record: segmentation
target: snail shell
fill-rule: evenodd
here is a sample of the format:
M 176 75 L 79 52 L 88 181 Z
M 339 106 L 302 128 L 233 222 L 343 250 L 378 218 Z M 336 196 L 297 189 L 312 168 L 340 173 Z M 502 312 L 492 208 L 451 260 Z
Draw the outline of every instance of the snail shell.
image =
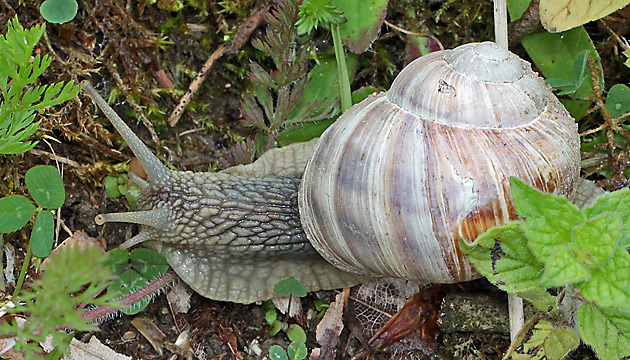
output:
M 342 115 L 321 137 L 303 175 L 299 197 L 300 216 L 306 235 L 319 253 L 336 267 L 351 272 L 373 276 L 386 276 L 450 284 L 480 277 L 456 245 L 459 238 L 471 241 L 489 228 L 516 219 L 509 189 L 509 176 L 519 177 L 540 190 L 570 197 L 579 174 L 579 138 L 576 124 L 545 83 L 531 69 L 529 64 L 495 43 L 468 43 L 450 51 L 435 52 L 416 60 L 403 69 L 387 92 L 371 96 Z

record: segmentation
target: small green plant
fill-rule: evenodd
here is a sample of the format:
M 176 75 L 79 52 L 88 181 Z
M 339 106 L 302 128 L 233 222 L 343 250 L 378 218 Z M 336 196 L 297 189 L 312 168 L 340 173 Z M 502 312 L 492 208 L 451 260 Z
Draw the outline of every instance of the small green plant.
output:
M 39 76 L 43 74 L 51 62 L 51 57 L 38 54 L 33 57 L 32 54 L 45 29 L 44 25 L 37 25 L 27 30 L 19 24 L 17 17 L 9 21 L 6 36 L 0 36 L 0 154 L 18 154 L 29 150 L 35 146 L 34 142 L 26 140 L 38 129 L 40 121 L 36 121 L 35 111 L 41 111 L 47 107 L 59 104 L 75 97 L 79 91 L 79 87 L 75 86 L 72 81 L 66 83 L 62 82 L 44 86 L 33 86 Z
M 101 253 L 96 247 L 90 246 L 83 248 L 76 246 L 68 246 L 53 254 L 42 277 L 33 282 L 31 291 L 26 291 L 14 300 L 15 307 L 6 307 L 7 312 L 11 314 L 24 314 L 27 320 L 18 326 L 15 319 L 0 324 L 0 335 L 14 337 L 16 342 L 15 349 L 18 353 L 23 351 L 26 359 L 42 359 L 46 355 L 39 344 L 51 336 L 57 359 L 66 352 L 73 335 L 62 330 L 71 329 L 79 331 L 97 331 L 96 325 L 87 321 L 77 309 L 87 304 L 96 305 L 117 306 L 111 300 L 111 296 L 97 297 L 108 285 L 112 278 L 111 273 L 102 261 L 103 257 Z
M 266 311 L 265 317 L 266 321 L 271 327 L 270 334 L 273 336 L 284 330 L 291 343 L 286 350 L 279 345 L 275 345 L 270 348 L 269 354 L 271 359 L 292 360 L 301 360 L 306 358 L 308 351 L 305 345 L 306 341 L 306 335 L 302 327 L 296 324 L 288 325 L 286 321 L 282 321 L 278 320 L 278 315 L 273 302 L 270 300 L 265 302 L 263 306 Z M 279 295 L 289 295 L 289 305 L 293 296 L 304 297 L 307 293 L 305 288 L 296 278 L 288 277 L 278 282 L 274 287 L 274 292 Z M 288 309 L 286 314 L 290 313 L 290 309 Z
M 65 192 L 62 180 L 56 168 L 45 165 L 40 165 L 29 169 L 25 176 L 25 182 L 30 195 L 38 206 L 36 207 L 32 202 L 22 195 L 10 195 L 0 199 L 0 232 L 7 233 L 21 229 L 37 213 L 33 227 L 29 249 L 35 257 L 45 257 L 49 255 L 52 248 L 54 236 L 54 219 L 52 210 L 61 207 L 65 200 Z
M 524 220 L 491 229 L 469 244 L 460 239 L 460 247 L 479 272 L 500 288 L 530 301 L 538 308 L 545 311 L 562 310 L 565 316 L 564 323 L 553 325 L 546 321 L 534 321 L 522 332 L 533 331 L 522 344 L 517 344 L 509 355 L 513 359 L 531 358 L 531 354 L 550 359 L 560 359 L 579 344 L 580 340 L 594 348 L 600 358 L 606 360 L 619 359 L 630 354 L 630 255 L 627 249 L 630 245 L 630 190 L 626 189 L 600 196 L 595 203 L 582 211 L 562 197 L 541 193 L 525 184 L 522 180 L 512 178 L 510 183 L 516 211 Z
M 141 248 L 130 251 L 115 249 L 109 252 L 106 261 L 112 272 L 116 277 L 108 287 L 107 291 L 118 299 L 129 295 L 141 289 L 146 287 L 155 280 L 163 276 L 169 268 L 169 266 L 164 257 L 150 250 Z M 132 315 L 137 313 L 144 309 L 150 303 L 153 293 L 144 297 L 139 301 L 132 304 L 128 307 L 120 310 L 127 315 Z
M 42 4 L 40 8 L 40 13 L 45 20 L 52 23 L 64 23 L 72 20 L 76 16 L 78 9 L 78 4 L 76 0 L 46 0 Z

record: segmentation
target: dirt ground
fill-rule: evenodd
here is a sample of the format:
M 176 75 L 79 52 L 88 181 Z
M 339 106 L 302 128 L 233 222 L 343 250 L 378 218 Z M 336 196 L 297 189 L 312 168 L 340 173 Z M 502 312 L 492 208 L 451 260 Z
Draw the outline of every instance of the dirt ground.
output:
M 53 57 L 52 65 L 42 78 L 41 83 L 89 79 L 103 96 L 114 93 L 113 107 L 144 141 L 172 166 L 180 170 L 207 171 L 213 168 L 236 139 L 251 135 L 253 130 L 240 125 L 240 100 L 246 88 L 249 58 L 264 62 L 248 41 L 237 54 L 221 57 L 190 105 L 195 111 L 187 111 L 175 127 L 168 126 L 166 120 L 198 70 L 212 53 L 256 10 L 264 6 L 262 1 L 237 0 L 219 1 L 200 1 L 209 13 L 189 5 L 178 11 L 168 11 L 139 0 L 80 0 L 76 19 L 63 25 L 47 24 L 46 34 L 38 50 Z M 25 192 L 23 177 L 27 169 L 38 164 L 54 164 L 55 159 L 63 164 L 67 199 L 62 211 L 63 224 L 73 231 L 84 230 L 91 236 L 103 240 L 111 250 L 138 231 L 136 227 L 124 224 L 109 224 L 99 227 L 94 222 L 95 214 L 127 210 L 128 206 L 124 198 L 114 199 L 107 197 L 103 185 L 104 176 L 116 173 L 116 165 L 126 163 L 132 155 L 112 128 L 83 93 L 76 99 L 46 112 L 38 136 L 52 137 L 60 141 L 41 141 L 33 151 L 13 157 L 0 157 L 0 195 Z M 163 342 L 173 344 L 184 329 L 190 329 L 192 348 L 199 359 L 263 358 L 272 344 L 289 345 L 284 332 L 271 337 L 262 306 L 233 304 L 208 300 L 196 294 L 192 295 L 190 312 L 173 316 L 165 297 L 162 293 L 140 314 L 132 316 L 119 315 L 102 323 L 96 337 L 116 351 L 140 359 L 170 359 L 173 353 L 165 348 L 161 354 L 130 324 L 134 318 L 143 317 L 154 323 L 165 335 Z M 438 23 L 430 17 L 444 5 L 444 1 L 420 2 L 401 0 L 390 2 L 387 19 L 402 26 L 424 19 L 447 49 L 472 40 L 490 39 L 492 5 L 490 1 L 450 2 Z M 405 37 L 384 25 L 380 37 L 363 57 L 352 88 L 368 84 L 386 89 L 405 61 Z M 438 354 L 433 357 L 417 352 L 407 355 L 397 352 L 396 358 L 499 359 L 509 345 L 509 336 L 504 333 L 455 332 L 441 334 L 438 339 Z M 43 22 L 38 10 L 41 1 L 1 0 L 0 5 L 0 31 L 5 34 L 7 20 L 17 15 L 24 27 Z M 606 66 L 615 62 L 608 33 L 590 24 L 588 30 L 598 47 L 609 84 L 617 83 L 615 70 Z M 4 242 L 15 249 L 16 259 L 14 273 L 18 274 L 24 254 L 23 245 L 29 236 L 27 231 L 7 235 Z M 304 315 L 292 320 L 307 330 L 309 348 L 315 347 L 315 323 Z M 346 329 L 340 339 L 341 359 L 359 345 Z M 304 313 L 314 309 L 313 299 L 333 300 L 335 292 L 318 292 L 303 299 Z M 158 136 L 154 140 L 144 123 L 134 120 L 139 109 L 149 119 Z M 473 291 L 502 297 L 486 283 L 479 282 Z M 593 358 L 586 348 L 571 355 L 575 359 Z M 325 49 L 329 41 L 323 34 L 314 40 Z M 259 38 L 264 32 L 264 24 L 251 35 Z M 77 339 L 87 341 L 92 334 L 78 334 Z M 387 359 L 395 355 L 385 353 L 373 357 Z M 524 56 L 523 49 L 515 45 L 514 51 Z M 255 354 L 256 345 L 262 350 L 262 355 Z M 12 292 L 14 284 L 8 284 L 7 293 Z

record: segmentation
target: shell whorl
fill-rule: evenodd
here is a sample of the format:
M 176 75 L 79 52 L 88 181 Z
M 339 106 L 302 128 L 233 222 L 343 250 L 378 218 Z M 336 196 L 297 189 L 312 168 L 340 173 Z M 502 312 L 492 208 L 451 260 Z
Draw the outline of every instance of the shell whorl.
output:
M 422 118 L 442 124 L 476 128 L 509 128 L 523 125 L 536 119 L 545 109 L 548 103 L 548 86 L 531 69 L 530 65 L 507 50 L 493 43 L 486 42 L 465 44 L 455 49 L 435 52 L 417 59 L 402 70 L 396 78 L 387 94 L 387 98 L 392 102 Z M 499 97 L 502 101 L 494 101 Z

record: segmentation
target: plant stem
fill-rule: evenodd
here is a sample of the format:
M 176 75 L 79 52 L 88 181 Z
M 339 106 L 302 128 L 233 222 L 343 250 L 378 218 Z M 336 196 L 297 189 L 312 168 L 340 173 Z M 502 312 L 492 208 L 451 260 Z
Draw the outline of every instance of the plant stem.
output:
M 508 48 L 508 40 L 507 17 L 507 9 L 506 0 L 493 0 L 494 4 L 494 18 L 495 38 L 495 42 L 506 49 Z
M 338 24 L 331 24 L 331 31 L 333 39 L 334 47 L 338 70 L 340 86 L 341 107 L 342 113 L 344 112 L 352 106 L 349 76 L 345 60 L 345 56 Z
M 32 254 L 31 250 L 30 241 L 29 242 L 27 246 L 27 250 L 23 264 L 21 270 L 12 298 L 15 300 L 19 294 L 21 290 L 21 288 L 24 282 L 25 278 L 30 262 L 30 261 Z
M 128 307 L 148 297 L 150 297 L 156 294 L 176 278 L 176 275 L 174 271 L 170 270 L 160 277 L 150 283 L 146 286 L 116 301 L 124 307 Z M 81 318 L 90 320 L 92 321 L 102 319 L 117 312 L 119 308 L 105 306 L 101 306 L 84 312 L 81 316 Z

